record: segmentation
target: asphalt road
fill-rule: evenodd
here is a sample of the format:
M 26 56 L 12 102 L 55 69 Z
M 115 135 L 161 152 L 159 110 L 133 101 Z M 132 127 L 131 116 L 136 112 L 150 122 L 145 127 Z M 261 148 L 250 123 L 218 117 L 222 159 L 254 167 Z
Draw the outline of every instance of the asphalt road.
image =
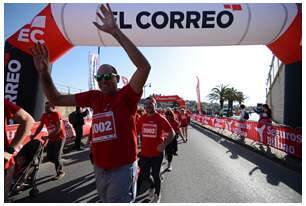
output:
M 171 203 L 256 203 L 274 203 L 278 202 L 289 203 L 300 203 L 302 200 L 302 175 L 256 153 L 207 131 L 199 131 L 189 126 L 189 138 L 188 142 L 179 144 L 178 156 L 174 156 L 172 172 L 164 172 L 161 193 L 162 197 L 160 202 Z M 66 176 L 62 179 L 56 181 L 50 180 L 55 174 L 54 166 L 50 163 L 43 163 L 40 168 L 37 182 L 40 193 L 36 198 L 28 198 L 28 190 L 14 196 L 14 202 L 97 202 L 98 198 L 95 188 L 93 169 L 88 159 L 88 149 L 81 151 L 74 151 L 64 155 Z
M 294 203 L 302 201 L 302 178 L 301 174 L 286 168 L 261 155 L 254 152 L 240 145 L 236 144 L 206 130 L 199 131 L 189 126 L 189 139 L 188 143 L 179 145 L 179 155 L 174 159 L 172 172 L 165 174 L 165 181 L 162 186 L 162 197 L 161 202 L 217 203 L 259 203 L 290 202 Z

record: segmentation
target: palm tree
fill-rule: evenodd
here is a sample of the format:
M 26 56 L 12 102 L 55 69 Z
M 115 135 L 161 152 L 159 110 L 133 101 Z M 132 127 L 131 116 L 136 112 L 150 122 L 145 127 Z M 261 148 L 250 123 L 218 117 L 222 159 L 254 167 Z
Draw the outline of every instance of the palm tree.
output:
M 219 101 L 220 105 L 220 109 L 223 109 L 223 105 L 225 100 L 225 93 L 228 86 L 229 85 L 225 85 L 225 87 L 223 84 L 219 85 L 215 87 L 211 90 L 211 92 L 208 96 L 209 100 L 214 101 Z
M 232 88 L 226 88 L 225 93 L 225 98 L 228 102 L 228 111 L 230 117 L 232 114 L 234 100 L 235 102 L 237 99 L 237 90 L 235 88 L 231 87 Z
M 242 102 L 245 102 L 243 101 L 247 99 L 247 95 L 246 97 L 241 91 L 238 91 L 236 95 L 237 97 L 236 102 L 237 100 L 240 106 Z

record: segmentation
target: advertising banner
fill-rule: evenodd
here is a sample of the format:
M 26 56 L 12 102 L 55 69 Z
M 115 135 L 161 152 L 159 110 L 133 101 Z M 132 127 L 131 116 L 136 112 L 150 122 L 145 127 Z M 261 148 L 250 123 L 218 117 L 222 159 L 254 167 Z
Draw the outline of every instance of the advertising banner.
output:
M 203 115 L 193 115 L 192 119 L 198 122 L 203 125 L 207 125 L 211 127 L 224 129 L 239 136 L 243 136 L 250 139 L 286 152 L 288 154 L 301 158 L 302 156 L 302 130 L 298 128 L 292 128 L 284 126 L 277 125 L 271 124 L 262 124 L 257 122 L 249 121 L 241 121 L 229 118 L 223 118 L 211 117 Z

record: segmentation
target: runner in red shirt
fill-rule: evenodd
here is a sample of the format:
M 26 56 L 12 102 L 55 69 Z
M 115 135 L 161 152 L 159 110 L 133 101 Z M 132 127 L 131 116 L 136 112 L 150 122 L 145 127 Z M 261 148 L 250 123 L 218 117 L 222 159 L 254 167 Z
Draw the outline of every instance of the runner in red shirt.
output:
M 167 145 L 166 150 L 165 150 L 168 163 L 167 171 L 171 171 L 172 169 L 171 164 L 173 157 L 173 155 L 177 155 L 178 146 L 177 139 L 179 135 L 183 139 L 185 143 L 186 141 L 182 135 L 180 130 L 179 128 L 179 124 L 174 118 L 174 114 L 172 110 L 170 109 L 168 109 L 165 113 L 166 118 L 175 132 L 175 136 L 171 142 L 171 143 Z
M 32 126 L 34 121 L 32 117 L 24 110 L 18 106 L 12 103 L 8 100 L 4 98 L 4 164 L 4 172 L 5 176 L 4 181 L 4 203 L 9 201 L 8 197 L 8 193 L 10 189 L 12 180 L 14 173 L 14 164 L 15 164 L 14 160 L 13 155 L 16 156 L 15 148 L 18 148 L 22 143 L 26 136 L 30 134 Z M 11 141 L 8 138 L 6 132 L 7 123 L 9 119 L 13 119 L 15 121 L 19 123 L 19 125 L 14 137 Z
M 45 105 L 45 110 L 46 112 L 42 114 L 42 116 L 40 120 L 40 124 L 33 135 L 32 134 L 31 139 L 34 139 L 41 131 L 45 124 L 48 132 L 48 137 L 49 141 L 47 147 L 47 154 L 48 160 L 55 164 L 56 176 L 53 178 L 57 180 L 61 178 L 66 174 L 63 170 L 63 164 L 61 158 L 61 156 L 63 148 L 65 142 L 65 138 L 64 131 L 62 126 L 61 117 L 60 113 L 56 111 L 54 106 L 51 102 L 46 102 Z
M 144 109 L 139 106 L 138 107 L 135 117 L 135 125 L 138 125 L 139 120 L 144 114 Z M 137 140 L 139 146 L 141 144 L 141 140 L 140 135 L 137 135 Z
M 191 111 L 187 109 L 186 112 L 188 125 L 190 125 L 191 115 L 192 115 Z
M 179 122 L 180 120 L 180 112 L 176 110 L 178 109 L 176 108 L 174 108 L 173 111 L 174 115 L 174 119 Z
M 119 81 L 119 76 L 116 69 L 112 65 L 104 64 L 99 67 L 96 77 L 100 90 L 94 90 L 74 95 L 63 95 L 59 93 L 55 87 L 49 72 L 50 63 L 46 46 L 38 43 L 32 50 L 33 59 L 37 70 L 40 76 L 44 91 L 48 99 L 55 105 L 89 107 L 93 108 L 92 135 L 92 150 L 97 191 L 101 202 L 130 202 L 134 201 L 136 192 L 137 150 L 137 142 L 135 122 L 135 115 L 138 103 L 142 94 L 142 89 L 148 77 L 151 67 L 147 60 L 137 48 L 119 28 L 117 25 L 108 3 L 107 8 L 102 4 L 96 18 L 100 19 L 103 25 L 93 22 L 97 29 L 109 34 L 113 36 L 124 49 L 137 69 L 133 75 L 129 83 L 121 89 L 116 88 Z
M 179 118 L 180 122 L 180 126 L 182 133 L 185 138 L 185 141 L 188 141 L 187 126 L 188 128 L 188 118 L 187 114 L 186 114 L 184 109 L 181 109 L 180 117 Z
M 169 123 L 163 116 L 159 114 L 155 111 L 155 106 L 156 102 L 153 97 L 148 97 L 144 103 L 146 114 L 140 118 L 137 128 L 138 133 L 140 133 L 142 141 L 141 141 L 140 174 L 138 186 L 140 186 L 143 180 L 149 180 L 151 168 L 152 168 L 152 174 L 154 181 L 155 193 L 152 202 L 159 202 L 161 197 L 160 196 L 160 189 L 161 185 L 160 174 L 160 170 L 164 155 L 163 153 L 166 147 L 172 140 L 174 136 L 174 132 Z M 164 138 L 163 131 L 169 134 L 168 135 L 165 140 Z

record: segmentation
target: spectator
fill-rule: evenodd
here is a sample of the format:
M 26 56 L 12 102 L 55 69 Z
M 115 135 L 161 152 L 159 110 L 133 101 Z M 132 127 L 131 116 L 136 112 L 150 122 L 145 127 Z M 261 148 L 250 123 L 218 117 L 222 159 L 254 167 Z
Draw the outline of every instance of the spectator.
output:
M 79 106 L 77 106 L 75 111 L 70 114 L 69 117 L 69 122 L 72 123 L 74 129 L 76 134 L 75 143 L 75 149 L 80 151 L 81 150 L 81 138 L 83 137 L 83 133 L 84 117 L 86 117 L 88 115 L 88 111 L 87 109 L 83 112 L 81 112 L 81 110 Z
M 59 112 L 57 112 L 53 104 L 47 101 L 45 104 L 45 113 L 43 113 L 41 118 L 40 120 L 40 124 L 33 135 L 32 134 L 31 139 L 34 139 L 41 131 L 45 124 L 48 132 L 48 137 L 47 137 L 49 140 L 47 146 L 47 156 L 48 160 L 54 163 L 55 167 L 56 175 L 53 179 L 56 180 L 60 179 L 65 176 L 65 173 L 63 169 L 63 164 L 61 158 L 61 156 L 63 148 L 65 141 L 65 137 L 63 128 L 61 120 L 61 116 Z
M 166 147 L 172 140 L 174 136 L 174 132 L 169 123 L 162 115 L 156 112 L 155 107 L 156 102 L 154 98 L 150 97 L 147 97 L 144 103 L 144 106 L 146 111 L 145 115 L 141 117 L 138 123 L 137 128 L 138 133 L 141 135 L 141 146 L 140 169 L 140 174 L 138 182 L 138 186 L 140 186 L 144 180 L 149 180 L 151 168 L 154 182 L 155 193 L 153 197 L 152 202 L 160 202 L 161 197 L 160 192 L 161 185 L 160 174 L 160 170 L 164 155 L 163 153 Z M 165 140 L 164 138 L 163 132 L 169 133 Z
M 142 89 L 148 77 L 150 70 L 150 65 L 147 60 L 137 48 L 119 28 L 117 25 L 108 3 L 107 8 L 102 4 L 100 10 L 97 14 L 103 25 L 93 22 L 97 29 L 109 34 L 113 36 L 124 49 L 137 69 L 134 73 L 129 83 L 121 89 L 117 89 L 117 85 L 119 81 L 119 76 L 116 69 L 107 63 L 100 66 L 97 72 L 96 78 L 100 90 L 94 90 L 73 95 L 63 95 L 59 93 L 55 87 L 49 72 L 50 65 L 47 47 L 38 43 L 32 51 L 35 66 L 40 76 L 44 91 L 48 99 L 56 105 L 71 106 L 89 107 L 93 109 L 92 126 L 92 155 L 96 180 L 96 185 L 99 197 L 101 202 L 130 202 L 134 201 L 136 192 L 137 146 L 137 141 L 135 123 L 135 115 L 138 103 L 142 94 Z
M 245 139 L 245 135 L 243 133 L 243 129 L 244 123 L 248 118 L 249 117 L 247 112 L 245 110 L 245 105 L 241 104 L 239 108 L 240 108 L 240 112 L 239 121 L 240 119 L 239 127 L 239 131 L 240 131 L 238 135 L 240 140 L 240 141 L 244 141 Z
M 255 113 L 256 112 L 260 116 L 258 122 L 261 124 L 271 124 L 272 122 L 272 114 L 271 110 L 267 104 L 263 104 L 262 106 L 262 110 L 260 110 L 260 111 L 255 108 L 253 109 Z
M 244 117 L 246 117 L 245 105 L 241 104 L 239 108 L 240 108 L 240 115 L 239 120 L 241 121 L 245 121 L 248 119 Z
M 13 155 L 14 157 L 16 154 L 16 150 L 23 142 L 27 135 L 30 135 L 32 126 L 34 121 L 32 117 L 24 110 L 18 106 L 12 103 L 8 100 L 4 98 L 4 202 L 9 202 L 8 194 L 10 190 L 14 173 L 15 164 Z M 6 132 L 7 123 L 11 118 L 19 124 L 19 125 L 13 139 L 11 140 L 8 139 Z

